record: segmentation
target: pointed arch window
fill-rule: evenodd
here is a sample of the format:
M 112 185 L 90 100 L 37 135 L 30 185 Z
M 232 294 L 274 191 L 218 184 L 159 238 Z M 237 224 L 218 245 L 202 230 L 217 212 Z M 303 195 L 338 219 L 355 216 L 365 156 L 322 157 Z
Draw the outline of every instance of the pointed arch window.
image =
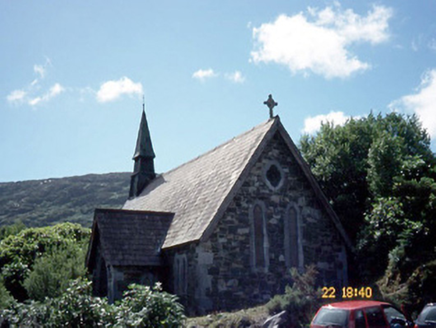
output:
M 178 296 L 186 295 L 187 291 L 187 280 L 188 272 L 187 259 L 186 254 L 176 254 L 174 258 L 174 291 Z
M 259 270 L 264 271 L 268 271 L 269 261 L 269 249 L 267 229 L 264 204 L 260 202 L 258 202 L 253 205 L 250 215 L 251 219 L 251 261 L 252 269 L 256 271 Z
M 284 224 L 284 239 L 285 263 L 288 268 L 294 267 L 302 270 L 303 264 L 303 254 L 301 240 L 299 214 L 298 210 L 296 206 L 291 204 L 288 208 L 286 214 Z

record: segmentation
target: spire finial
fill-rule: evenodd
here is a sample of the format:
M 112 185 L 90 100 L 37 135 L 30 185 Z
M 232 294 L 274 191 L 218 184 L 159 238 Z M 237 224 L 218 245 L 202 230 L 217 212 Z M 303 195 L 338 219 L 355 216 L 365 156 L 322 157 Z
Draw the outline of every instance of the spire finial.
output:
M 278 103 L 274 101 L 271 94 L 270 94 L 267 101 L 264 101 L 264 103 L 269 109 L 270 118 L 272 118 L 274 117 L 273 112 L 273 108 L 276 106 L 278 106 Z
M 143 100 L 143 110 L 145 113 L 145 96 L 144 93 L 142 98 Z

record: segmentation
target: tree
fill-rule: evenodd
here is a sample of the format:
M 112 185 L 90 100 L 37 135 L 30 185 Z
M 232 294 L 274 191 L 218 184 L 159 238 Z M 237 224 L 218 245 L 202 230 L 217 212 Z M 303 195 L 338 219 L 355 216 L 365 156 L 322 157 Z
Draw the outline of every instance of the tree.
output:
M 351 239 L 355 241 L 358 231 L 358 227 L 363 221 L 363 214 L 366 208 L 366 201 L 369 196 L 369 192 L 366 178 L 368 166 L 367 162 L 368 152 L 372 143 L 373 134 L 372 123 L 375 119 L 371 114 L 368 119 L 350 120 L 343 126 L 335 126 L 328 122 L 322 125 L 320 130 L 316 136 L 303 135 L 300 141 L 300 148 L 303 155 L 320 185 L 342 222 Z
M 19 233 L 22 230 L 26 229 L 26 226 L 20 221 L 18 221 L 13 224 L 0 227 L 0 240 L 2 240 L 9 236 L 10 235 L 15 235 Z
M 35 260 L 32 270 L 25 279 L 23 284 L 28 294 L 29 298 L 34 300 L 43 301 L 45 297 L 53 298 L 62 295 L 66 290 L 70 281 L 82 277 L 86 275 L 85 261 L 86 251 L 86 247 L 76 243 L 69 243 L 61 247 L 57 247 Z
M 368 274 L 366 278 L 375 279 L 383 274 L 388 264 L 388 254 L 404 254 L 398 261 L 399 266 L 409 265 L 407 272 L 411 274 L 419 261 L 426 259 L 435 242 L 425 236 L 433 236 L 429 231 L 433 229 L 435 213 L 435 157 L 430 148 L 430 139 L 416 116 L 406 116 L 396 113 L 390 113 L 384 117 L 380 114 L 375 117 L 372 113 L 367 117 L 349 120 L 342 126 L 335 126 L 330 123 L 323 124 L 318 134 L 314 136 L 303 135 L 300 144 L 302 153 L 308 162 L 326 195 L 358 249 L 359 272 Z M 407 250 L 414 248 L 422 251 L 413 264 L 407 260 Z M 418 235 L 429 242 L 424 246 L 416 240 Z
M 319 183 L 352 239 L 355 241 L 364 221 L 364 215 L 371 207 L 372 202 L 378 198 L 390 195 L 394 184 L 394 178 L 401 173 L 401 167 L 411 159 L 420 159 L 425 163 L 432 163 L 434 156 L 430 148 L 430 140 L 428 135 L 422 128 L 416 115 L 406 116 L 395 113 L 390 113 L 384 117 L 380 114 L 375 116 L 371 113 L 367 117 L 356 119 L 351 118 L 342 126 L 336 126 L 328 122 L 322 125 L 320 131 L 315 136 L 303 135 L 300 141 L 300 148 L 303 156 L 307 161 Z
M 27 299 L 28 295 L 23 283 L 33 269 L 34 264 L 37 259 L 42 257 L 46 254 L 50 254 L 56 249 L 61 249 L 67 247 L 71 244 L 85 245 L 89 241 L 90 235 L 90 229 L 84 228 L 77 224 L 63 223 L 49 227 L 24 229 L 15 235 L 10 235 L 1 242 L 0 247 L 0 271 L 3 278 L 5 286 L 15 299 L 19 301 L 23 301 Z

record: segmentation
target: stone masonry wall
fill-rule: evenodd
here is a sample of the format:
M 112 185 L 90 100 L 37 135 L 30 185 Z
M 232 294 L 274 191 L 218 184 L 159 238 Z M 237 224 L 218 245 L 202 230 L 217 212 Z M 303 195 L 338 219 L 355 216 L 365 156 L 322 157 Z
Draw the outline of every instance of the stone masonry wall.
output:
M 145 285 L 149 286 L 153 286 L 159 279 L 157 277 L 158 270 L 154 267 L 122 266 L 123 267 L 112 266 L 108 266 L 107 272 L 108 274 L 107 282 L 108 284 L 108 299 L 110 303 L 111 303 L 122 298 L 123 292 L 127 290 L 129 285 L 133 283 Z
M 212 303 L 208 300 L 203 300 L 206 302 L 202 302 L 201 295 L 196 295 L 196 291 L 199 290 L 199 285 L 201 290 L 205 290 L 208 288 L 201 284 L 201 282 L 208 278 L 207 275 L 197 271 L 198 255 L 196 252 L 196 248 L 198 247 L 198 243 L 191 243 L 189 244 L 180 246 L 166 250 L 165 249 L 164 256 L 166 265 L 169 269 L 167 280 L 163 282 L 165 289 L 179 297 L 179 301 L 183 304 L 188 315 L 202 314 L 212 309 Z M 186 256 L 187 264 L 186 279 L 187 277 L 187 286 L 186 293 L 184 294 L 177 293 L 175 285 L 176 276 L 177 274 L 175 266 L 175 256 Z

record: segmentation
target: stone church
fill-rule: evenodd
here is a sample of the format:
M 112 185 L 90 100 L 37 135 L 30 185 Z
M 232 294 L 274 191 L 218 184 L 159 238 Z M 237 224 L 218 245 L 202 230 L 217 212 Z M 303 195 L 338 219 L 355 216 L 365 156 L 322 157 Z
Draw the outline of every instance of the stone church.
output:
M 289 271 L 294 267 L 303 272 L 306 265 L 315 264 L 319 272 L 319 283 L 328 286 L 347 286 L 347 251 L 351 244 L 342 226 L 301 155 L 277 116 L 273 117 L 270 105 L 270 119 L 198 157 L 166 173 L 156 174 L 154 167 L 155 156 L 146 117 L 143 110 L 134 156 L 134 171 L 131 177 L 130 195 L 122 209 L 95 209 L 87 266 L 93 277 L 93 290 L 95 295 L 108 297 L 110 301 L 121 298 L 123 292 L 130 283 L 153 284 L 160 280 L 165 290 L 177 294 L 189 313 L 200 314 L 218 310 L 230 310 L 265 303 L 274 295 L 283 292 L 286 285 L 292 283 Z

